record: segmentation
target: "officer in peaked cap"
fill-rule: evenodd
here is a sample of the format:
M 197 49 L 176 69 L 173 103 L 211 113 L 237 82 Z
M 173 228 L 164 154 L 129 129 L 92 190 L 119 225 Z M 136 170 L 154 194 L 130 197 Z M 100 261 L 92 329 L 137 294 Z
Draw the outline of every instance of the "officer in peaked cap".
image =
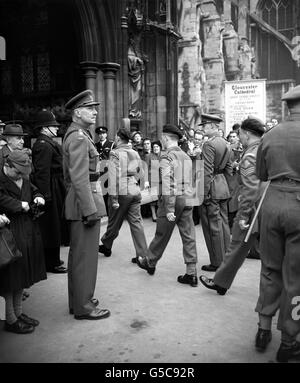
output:
M 101 182 L 101 184 L 106 210 L 108 213 L 108 194 L 107 190 L 108 186 L 108 180 L 106 176 L 103 176 L 107 173 L 108 169 L 108 161 L 110 152 L 114 144 L 114 141 L 108 140 L 107 137 L 108 130 L 107 127 L 103 126 L 100 126 L 96 127 L 95 132 L 99 136 L 99 140 L 96 144 L 96 148 L 99 154 L 99 157 L 101 161 L 100 166 L 101 166 L 100 175 L 104 181 L 105 182 Z
M 74 315 L 75 319 L 81 319 L 94 320 L 106 318 L 110 315 L 109 310 L 97 308 L 98 300 L 93 297 L 97 278 L 98 248 L 100 229 L 100 217 L 107 215 L 101 189 L 98 181 L 100 176 L 100 169 L 99 154 L 89 133 L 89 129 L 96 121 L 97 111 L 95 107 L 100 103 L 95 101 L 92 90 L 85 90 L 74 97 L 66 103 L 66 108 L 72 110 L 72 122 L 65 135 L 63 142 L 63 166 L 64 176 L 68 191 L 65 200 L 65 218 L 70 221 L 70 247 L 68 263 L 68 285 L 69 307 L 70 313 Z
M 42 234 L 46 268 L 47 272 L 59 274 L 68 272 L 63 265 L 63 261 L 60 260 L 60 248 L 61 244 L 68 245 L 69 241 L 66 221 L 62 217 L 63 205 L 66 193 L 63 176 L 62 157 L 62 147 L 55 139 L 60 125 L 51 111 L 44 109 L 36 114 L 35 129 L 37 132 L 37 139 L 33 145 L 32 150 L 32 158 L 34 171 L 32 175 L 33 182 L 44 196 L 46 201 L 45 212 L 39 220 Z
M 203 125 L 210 123 L 218 124 L 223 121 L 218 115 L 210 114 L 201 114 L 201 121 L 203 121 L 199 124 L 200 126 Z
M 260 293 L 256 307 L 259 317 L 259 327 L 265 340 L 265 348 L 271 339 L 271 331 L 272 319 L 279 307 L 279 313 L 277 327 L 281 332 L 281 343 L 276 356 L 278 362 L 286 362 L 293 359 L 299 359 L 300 353 L 300 320 L 294 313 L 297 309 L 295 298 L 300 296 L 300 259 L 299 255 L 300 241 L 300 206 L 299 199 L 300 177 L 300 164 L 299 160 L 300 146 L 300 84 L 283 95 L 281 100 L 286 101 L 290 113 L 286 120 L 267 132 L 263 137 L 257 153 L 256 174 L 261 181 L 270 181 L 270 185 L 267 191 L 261 210 L 260 240 L 261 260 L 262 264 L 260 278 Z
M 154 274 L 156 265 L 162 256 L 176 225 L 177 225 L 181 236 L 183 247 L 183 256 L 186 267 L 185 275 L 179 275 L 177 281 L 182 284 L 187 284 L 195 288 L 198 284 L 196 267 L 197 261 L 197 255 L 195 235 L 195 229 L 193 221 L 191 201 L 192 183 L 192 162 L 189 156 L 178 146 L 178 142 L 182 135 L 181 130 L 176 126 L 172 124 L 167 124 L 163 126 L 162 141 L 165 151 L 160 158 L 160 181 L 161 185 L 158 205 L 157 226 L 155 235 L 144 257 L 139 257 L 137 262 L 140 267 L 146 270 L 150 274 Z
M 220 266 L 216 272 L 213 279 L 208 278 L 204 275 L 200 276 L 200 280 L 205 287 L 217 291 L 219 295 L 224 295 L 231 285 L 237 273 L 247 256 L 249 251 L 255 242 L 258 232 L 257 227 L 252 231 L 247 243 L 244 242 L 247 232 L 255 211 L 256 204 L 261 195 L 265 185 L 262 185 L 256 174 L 256 160 L 257 150 L 261 140 L 261 137 L 264 133 L 264 127 L 262 123 L 256 119 L 244 119 L 240 128 L 240 140 L 243 147 L 244 151 L 239 164 L 239 168 L 237 172 L 238 178 L 237 184 L 238 206 L 238 210 L 233 224 L 232 235 L 230 246 Z M 256 347 L 261 350 L 263 347 L 259 334 L 256 341 Z
M 200 208 L 200 214 L 203 231 L 210 259 L 210 264 L 201 266 L 203 271 L 216 271 L 222 262 L 230 243 L 230 231 L 228 221 L 228 200 L 231 196 L 225 174 L 232 175 L 232 167 L 230 159 L 230 151 L 226 142 L 219 134 L 218 125 L 222 120 L 219 116 L 207 114 L 202 114 L 202 120 L 203 130 L 208 139 L 203 145 L 202 150 L 202 157 L 204 161 L 204 201 Z
M 90 90 L 86 90 L 71 98 L 65 105 L 66 109 L 73 110 L 79 108 L 86 107 L 90 107 L 99 105 L 100 103 L 95 101 L 94 98 L 94 93 Z

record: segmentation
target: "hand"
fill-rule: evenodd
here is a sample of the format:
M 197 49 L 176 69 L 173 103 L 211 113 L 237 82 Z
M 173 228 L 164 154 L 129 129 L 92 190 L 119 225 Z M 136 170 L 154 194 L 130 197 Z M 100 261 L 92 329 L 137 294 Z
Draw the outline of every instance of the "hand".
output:
M 175 221 L 176 217 L 174 214 L 175 213 L 167 213 L 167 215 L 166 216 L 169 222 Z
M 112 204 L 112 208 L 116 210 L 118 209 L 120 205 L 119 204 L 118 202 L 113 202 Z
M 24 201 L 20 202 L 22 203 L 22 210 L 25 210 L 23 211 L 28 212 L 30 208 L 28 202 Z
M 42 205 L 42 206 L 45 205 L 45 200 L 41 197 L 36 197 L 33 201 L 37 206 Z
M 5 225 L 10 223 L 10 221 L 6 216 L 5 214 L 1 215 L 0 216 L 0 227 L 6 226 Z
M 243 231 L 248 229 L 250 225 L 246 223 L 246 220 L 239 220 L 239 225 L 241 230 L 243 230 Z
M 95 225 L 100 219 L 100 218 L 97 213 L 94 213 L 88 216 L 84 217 L 83 221 L 84 225 L 88 226 L 86 227 L 91 227 Z

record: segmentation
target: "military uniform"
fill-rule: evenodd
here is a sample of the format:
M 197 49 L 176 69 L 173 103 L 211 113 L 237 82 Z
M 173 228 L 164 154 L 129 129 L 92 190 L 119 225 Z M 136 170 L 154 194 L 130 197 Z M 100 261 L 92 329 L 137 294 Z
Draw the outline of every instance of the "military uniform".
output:
M 117 237 L 120 229 L 125 218 L 126 218 L 130 227 L 132 237 L 136 253 L 136 257 L 145 255 L 147 245 L 144 231 L 140 205 L 141 201 L 141 195 L 138 180 L 141 176 L 142 167 L 141 160 L 137 152 L 129 147 L 127 143 L 122 143 L 110 152 L 110 156 L 108 170 L 109 192 L 109 219 L 106 233 L 102 236 L 101 240 L 106 249 L 111 249 L 114 241 Z M 119 203 L 119 208 L 115 210 L 112 206 L 113 203 Z
M 97 275 L 98 253 L 98 245 L 100 230 L 100 218 L 106 214 L 100 183 L 98 181 L 100 174 L 99 156 L 94 143 L 87 131 L 80 125 L 73 121 L 66 132 L 63 143 L 63 166 L 64 176 L 67 187 L 67 193 L 65 203 L 65 218 L 70 221 L 70 246 L 68 264 L 68 280 L 69 308 L 74 311 L 75 318 L 80 319 L 102 319 L 99 317 L 88 317 L 95 311 L 95 307 L 91 300 L 93 296 L 95 288 Z M 87 107 L 99 104 L 91 101 L 90 91 L 85 91 L 76 96 L 66 104 L 66 108 L 73 109 L 81 107 Z M 91 216 L 95 217 L 93 226 L 88 225 L 88 218 Z
M 157 223 L 155 235 L 149 246 L 147 253 L 147 260 L 150 267 L 154 267 L 161 257 L 170 239 L 176 224 L 178 227 L 183 245 L 183 256 L 187 269 L 187 274 L 192 275 L 196 275 L 197 252 L 196 247 L 195 230 L 192 213 L 192 207 L 188 200 L 192 197 L 192 162 L 188 155 L 178 146 L 173 146 L 162 153 L 160 159 L 160 190 L 158 202 L 157 219 Z M 176 217 L 174 221 L 170 221 L 166 218 L 168 213 L 173 213 Z M 172 132 L 172 129 L 166 128 L 163 132 Z
M 225 140 L 216 133 L 213 137 L 209 138 L 203 145 L 202 152 L 202 157 L 204 161 L 204 201 L 200 209 L 200 214 L 203 231 L 210 259 L 210 265 L 216 268 L 220 265 L 229 246 L 230 240 L 230 231 L 228 221 L 228 211 L 227 204 L 230 194 L 225 174 L 232 175 L 232 167 L 230 161 L 230 152 Z
M 289 118 L 266 133 L 258 150 L 257 159 L 257 176 L 264 181 L 270 180 L 270 185 L 266 194 L 261 213 L 260 245 L 262 265 L 260 280 L 260 292 L 256 310 L 259 314 L 260 323 L 263 328 L 271 328 L 271 321 L 279 306 L 280 309 L 277 329 L 281 330 L 283 343 L 291 343 L 300 332 L 300 322 L 293 314 L 293 310 L 297 312 L 295 298 L 300 296 L 300 174 L 300 164 L 299 160 L 300 146 L 300 85 L 291 91 L 284 95 L 282 99 L 287 101 L 290 112 Z M 282 361 L 287 357 L 287 353 L 283 354 L 280 348 L 277 355 L 277 360 Z M 300 348 L 300 343 L 298 347 L 298 355 Z
M 60 244 L 69 245 L 69 235 L 67 227 L 67 223 L 64 218 L 63 209 L 66 192 L 63 175 L 62 158 L 62 149 L 61 145 L 51 138 L 44 134 L 40 134 L 32 147 L 32 158 L 34 170 L 32 177 L 33 182 L 44 196 L 46 201 L 45 208 L 45 213 L 41 216 L 39 220 L 43 238 L 46 267 L 47 271 L 54 271 L 60 264 Z
M 229 289 L 234 279 L 237 272 L 243 263 L 247 255 L 255 240 L 255 236 L 257 235 L 257 225 L 252 231 L 252 233 L 247 243 L 244 242 L 247 231 L 241 229 L 239 225 L 239 220 L 244 220 L 249 223 L 250 223 L 255 212 L 255 205 L 261 194 L 261 183 L 256 174 L 256 156 L 259 140 L 247 147 L 241 159 L 238 174 L 239 179 L 238 180 L 239 185 L 237 194 L 238 198 L 238 210 L 233 225 L 231 242 L 228 250 L 226 253 L 224 258 L 213 279 L 215 284 L 224 288 Z

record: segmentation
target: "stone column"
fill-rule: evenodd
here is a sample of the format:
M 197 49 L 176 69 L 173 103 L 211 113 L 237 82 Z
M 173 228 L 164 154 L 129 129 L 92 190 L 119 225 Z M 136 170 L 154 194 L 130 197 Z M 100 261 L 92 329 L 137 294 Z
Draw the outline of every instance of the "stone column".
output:
M 116 73 L 119 69 L 121 65 L 117 63 L 108 62 L 100 64 L 100 68 L 103 73 L 104 85 L 105 119 L 105 124 L 108 129 L 109 134 L 109 138 L 113 138 L 117 129 L 116 101 Z
M 203 47 L 203 51 L 204 55 L 203 60 L 206 75 L 206 79 L 205 94 L 206 92 L 205 103 L 206 111 L 213 113 L 222 113 L 224 108 L 223 95 L 223 91 L 225 76 L 224 69 L 223 46 L 222 35 L 223 25 L 217 12 L 215 2 L 210 0 L 202 0 L 200 5 L 203 16 L 201 20 L 203 27 L 204 36 Z
M 99 69 L 100 65 L 98 62 L 86 61 L 82 62 L 80 62 L 80 65 L 84 73 L 84 75 L 86 83 L 86 89 L 88 89 L 92 90 L 95 95 L 96 89 L 96 81 L 97 73 Z

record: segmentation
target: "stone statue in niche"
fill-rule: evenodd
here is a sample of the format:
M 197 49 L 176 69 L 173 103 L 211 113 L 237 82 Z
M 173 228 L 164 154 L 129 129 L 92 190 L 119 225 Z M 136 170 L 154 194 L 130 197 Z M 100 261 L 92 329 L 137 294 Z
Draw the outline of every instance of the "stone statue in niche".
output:
M 141 118 L 142 114 L 142 99 L 143 85 L 144 65 L 144 61 L 137 49 L 135 40 L 131 37 L 129 41 L 128 54 L 128 62 L 129 88 L 129 117 L 136 118 Z

